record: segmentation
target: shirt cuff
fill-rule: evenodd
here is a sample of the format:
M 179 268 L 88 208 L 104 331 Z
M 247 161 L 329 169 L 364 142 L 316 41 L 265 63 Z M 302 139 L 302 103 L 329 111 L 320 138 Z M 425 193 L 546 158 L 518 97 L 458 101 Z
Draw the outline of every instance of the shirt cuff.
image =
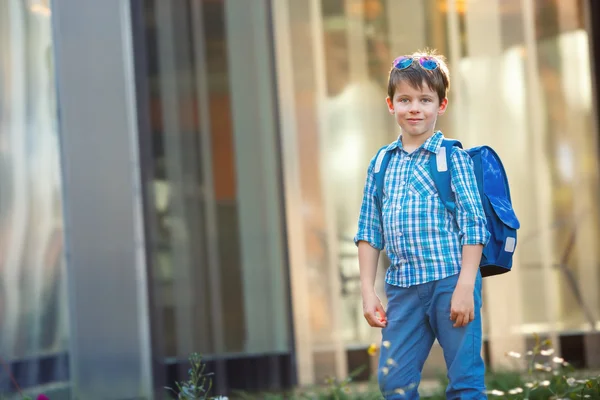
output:
M 484 246 L 487 244 L 490 238 L 490 233 L 484 228 L 480 230 L 475 229 L 469 230 L 462 236 L 461 241 L 461 245 L 478 245 L 480 244 Z
M 364 241 L 368 243 L 372 247 L 376 249 L 381 251 L 384 247 L 382 234 L 378 231 L 374 230 L 369 230 L 365 229 L 358 232 L 354 238 L 354 242 L 357 247 L 360 241 Z

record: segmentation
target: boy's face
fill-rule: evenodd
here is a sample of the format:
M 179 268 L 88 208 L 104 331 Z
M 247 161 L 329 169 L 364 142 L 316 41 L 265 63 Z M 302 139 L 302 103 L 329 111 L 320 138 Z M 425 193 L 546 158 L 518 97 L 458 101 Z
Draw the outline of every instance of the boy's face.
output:
M 447 99 L 440 101 L 437 93 L 428 86 L 426 82 L 423 82 L 422 89 L 414 88 L 406 81 L 401 81 L 397 87 L 393 99 L 386 98 L 389 111 L 395 118 L 397 123 L 402 130 L 403 135 L 408 135 L 415 138 L 424 135 L 428 137 L 432 135 L 437 121 L 437 117 L 445 112 L 447 105 Z

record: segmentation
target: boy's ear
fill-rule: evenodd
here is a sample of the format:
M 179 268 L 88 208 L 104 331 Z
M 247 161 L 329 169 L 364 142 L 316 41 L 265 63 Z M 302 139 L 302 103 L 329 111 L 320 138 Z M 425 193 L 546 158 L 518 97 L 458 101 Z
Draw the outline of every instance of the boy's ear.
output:
M 441 101 L 438 111 L 438 115 L 440 115 L 444 114 L 447 108 L 448 103 L 448 99 L 446 98 Z
M 386 103 L 388 107 L 388 112 L 389 110 L 390 114 L 394 114 L 394 109 L 392 100 L 388 97 L 386 97 Z

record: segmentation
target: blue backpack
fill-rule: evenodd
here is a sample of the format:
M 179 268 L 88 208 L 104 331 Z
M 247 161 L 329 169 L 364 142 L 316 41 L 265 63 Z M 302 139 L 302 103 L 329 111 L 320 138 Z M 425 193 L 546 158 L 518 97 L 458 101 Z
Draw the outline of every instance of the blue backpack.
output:
M 512 261 L 517 242 L 517 230 L 521 227 L 512 206 L 509 186 L 507 177 L 499 156 L 493 149 L 487 146 L 479 146 L 467 150 L 474 163 L 474 168 L 479 193 L 487 220 L 487 229 L 491 235 L 489 242 L 484 248 L 480 264 L 480 270 L 483 277 L 500 274 L 510 271 L 512 267 Z M 462 148 L 462 144 L 457 140 L 443 139 L 442 146 L 436 157 L 430 157 L 429 165 L 431 174 L 441 200 L 449 212 L 454 213 L 455 209 L 454 195 L 451 189 L 451 178 L 450 174 L 451 152 L 454 147 Z M 376 170 L 374 174 L 376 189 L 376 201 L 380 212 L 382 208 L 383 192 L 385 173 L 391 155 L 386 146 L 379 151 L 376 161 Z

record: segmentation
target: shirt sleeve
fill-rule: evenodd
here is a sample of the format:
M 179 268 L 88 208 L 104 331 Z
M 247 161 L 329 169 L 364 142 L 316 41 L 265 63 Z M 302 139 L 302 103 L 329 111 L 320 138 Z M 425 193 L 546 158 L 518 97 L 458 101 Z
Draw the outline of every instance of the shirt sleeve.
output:
M 452 152 L 451 173 L 451 187 L 455 195 L 456 211 L 456 220 L 460 231 L 461 241 L 461 245 L 474 245 L 479 244 L 486 245 L 489 240 L 490 235 L 486 227 L 486 218 L 479 194 L 474 169 L 474 165 L 472 160 L 466 151 L 457 148 Z
M 367 173 L 367 177 L 364 189 L 363 198 L 358 223 L 358 231 L 354 239 L 356 246 L 361 241 L 367 242 L 374 248 L 378 250 L 383 250 L 385 244 L 384 239 L 382 219 L 381 213 L 376 202 L 376 191 L 374 175 L 374 167 L 377 155 L 371 161 Z

